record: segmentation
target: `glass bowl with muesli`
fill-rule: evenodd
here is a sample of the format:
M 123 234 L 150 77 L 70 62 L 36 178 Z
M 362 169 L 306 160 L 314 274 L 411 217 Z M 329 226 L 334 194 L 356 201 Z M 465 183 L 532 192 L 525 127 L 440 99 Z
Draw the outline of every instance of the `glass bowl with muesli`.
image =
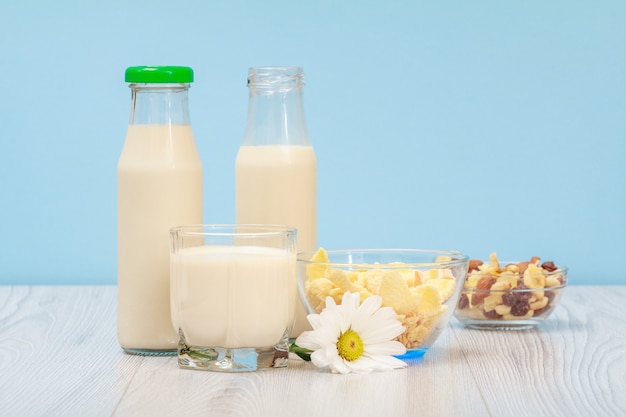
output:
M 532 328 L 536 326 L 548 317 L 558 303 L 567 283 L 567 268 L 562 265 L 557 265 L 552 261 L 543 261 L 536 256 L 527 261 L 515 262 L 501 262 L 494 251 L 490 256 L 488 261 L 470 260 L 465 284 L 454 314 L 461 323 L 470 328 L 516 330 Z
M 407 352 L 398 358 L 405 360 L 421 358 L 433 344 L 447 325 L 459 300 L 468 267 L 469 257 L 455 251 L 408 249 L 369 249 L 327 250 L 321 248 L 316 251 L 298 253 L 298 292 L 308 314 L 319 314 L 325 308 L 327 297 L 331 297 L 339 305 L 345 292 L 360 293 L 361 303 L 371 296 L 376 295 L 382 297 L 382 307 L 392 307 L 405 330 L 396 340 L 405 345 Z

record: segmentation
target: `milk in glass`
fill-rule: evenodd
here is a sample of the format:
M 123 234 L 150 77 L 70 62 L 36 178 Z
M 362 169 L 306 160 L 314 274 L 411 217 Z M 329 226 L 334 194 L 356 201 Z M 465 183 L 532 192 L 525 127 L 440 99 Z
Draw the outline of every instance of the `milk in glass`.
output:
M 177 272 L 173 274 L 172 288 L 176 293 L 172 298 L 173 320 L 188 345 L 220 347 L 232 349 L 239 348 L 271 346 L 280 341 L 291 322 L 289 314 L 293 288 L 289 283 L 293 278 L 295 267 L 295 255 L 282 249 L 250 246 L 200 246 L 179 249 L 172 257 L 172 265 Z

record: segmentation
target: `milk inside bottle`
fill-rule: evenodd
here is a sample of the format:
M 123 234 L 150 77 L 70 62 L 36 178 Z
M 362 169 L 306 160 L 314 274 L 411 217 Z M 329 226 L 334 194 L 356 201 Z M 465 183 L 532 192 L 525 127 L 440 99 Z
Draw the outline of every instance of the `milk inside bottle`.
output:
M 303 102 L 304 75 L 301 67 L 255 67 L 250 69 L 248 78 L 249 94 L 249 105 L 246 131 L 236 159 L 236 223 L 280 224 L 297 228 L 298 237 L 298 251 L 314 251 L 317 247 L 317 159 L 307 131 Z M 300 299 L 296 297 L 293 309 L 295 320 L 291 336 L 296 337 L 304 330 L 310 329 L 306 316 L 306 311 Z
M 178 338 L 171 321 L 170 304 L 169 229 L 177 225 L 202 223 L 202 166 L 196 147 L 188 111 L 188 90 L 194 74 L 190 67 L 131 67 L 126 70 L 125 79 L 129 82 L 132 93 L 131 115 L 125 142 L 118 164 L 118 339 L 121 346 L 128 353 L 150 355 L 175 354 Z

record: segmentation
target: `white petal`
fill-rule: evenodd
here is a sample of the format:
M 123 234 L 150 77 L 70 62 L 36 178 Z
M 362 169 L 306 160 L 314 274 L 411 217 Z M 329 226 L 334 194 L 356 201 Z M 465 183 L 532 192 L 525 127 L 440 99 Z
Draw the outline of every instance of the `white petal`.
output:
M 346 291 L 343 295 L 342 297 L 342 301 L 341 305 L 342 305 L 344 309 L 347 309 L 351 311 L 355 311 L 358 307 L 360 303 L 360 294 L 356 293 L 351 293 L 350 291 Z
M 364 354 L 371 355 L 401 355 L 406 353 L 406 348 L 403 344 L 398 341 L 389 341 L 385 342 L 371 345 L 366 345 L 364 348 Z
M 313 331 L 304 331 L 295 339 L 295 344 L 300 347 L 312 350 L 316 350 L 321 347 L 318 341 L 317 334 Z
M 313 331 L 303 331 L 298 337 L 295 342 L 298 346 L 313 350 L 315 350 L 329 346 L 335 346 L 340 334 L 338 326 L 334 323 L 330 322 Z
M 350 368 L 347 364 L 342 358 L 338 357 L 338 359 L 334 361 L 330 364 L 331 371 L 334 373 L 338 373 L 345 374 L 350 373 L 351 369 Z
M 317 367 L 325 367 L 329 365 L 330 363 L 323 350 L 317 350 L 311 354 L 311 362 Z
M 386 319 L 391 320 L 396 319 L 397 321 L 397 315 L 395 311 L 392 307 L 382 307 L 374 314 L 375 316 L 380 318 L 381 319 Z
M 373 368 L 371 359 L 363 356 L 360 357 L 360 358 L 354 361 L 347 362 L 346 365 L 349 368 L 351 372 L 356 373 L 368 373 L 372 372 Z
M 322 312 L 327 311 L 332 311 L 337 308 L 337 305 L 334 300 L 331 296 L 327 296 L 325 302 L 325 307 Z
M 351 324 L 351 320 L 352 314 L 347 306 L 339 305 L 334 310 L 330 311 L 323 311 L 322 313 L 324 316 L 325 323 L 328 323 L 329 327 L 332 324 L 337 330 L 338 334 L 346 331 L 350 328 Z
M 307 317 L 308 322 L 312 325 L 311 326 L 314 330 L 320 327 L 321 325 L 321 319 L 319 314 L 309 314 Z
M 311 356 L 312 361 L 316 366 L 321 367 L 329 366 L 332 369 L 338 361 L 342 361 L 341 357 L 339 356 L 337 351 L 336 346 L 327 346 L 313 353 Z
M 377 356 L 373 357 L 367 356 L 363 356 L 352 362 L 347 363 L 353 373 L 369 373 L 373 371 L 382 371 L 406 367 L 406 363 L 401 361 L 396 358 L 389 356 Z
M 327 303 L 325 309 L 320 314 L 320 327 L 332 327 L 337 329 L 338 333 L 344 332 L 350 328 L 351 316 L 348 312 L 349 308 L 343 305 L 336 305 L 334 301 L 331 297 L 327 297 Z
M 320 315 L 320 326 L 319 330 L 323 330 L 330 333 L 335 335 L 338 338 L 340 334 L 346 330 L 349 326 L 349 320 L 342 313 L 341 315 L 341 310 L 337 310 L 333 311 L 323 311 Z
M 375 344 L 395 339 L 397 337 L 403 333 L 405 329 L 400 323 L 400 322 L 394 319 L 392 322 L 373 323 L 365 329 L 358 332 L 364 343 L 365 344 Z
M 340 333 L 339 329 L 334 327 L 326 327 L 328 328 L 318 329 L 318 340 L 321 346 L 325 347 L 328 346 L 333 346 L 336 350 L 336 346 Z
M 371 362 L 369 362 L 369 366 L 374 370 L 386 370 L 402 368 L 407 367 L 407 363 L 400 360 L 392 356 L 378 355 L 377 356 L 368 358 Z
M 359 308 L 352 316 L 352 329 L 358 333 L 359 331 L 368 328 L 372 323 L 372 317 L 380 307 L 380 305 L 382 302 L 382 298 L 376 296 L 372 296 L 367 298 Z
M 383 307 L 370 316 L 370 321 L 373 323 L 396 322 L 400 323 L 399 322 L 395 313 L 394 310 L 388 307 Z
M 365 316 L 371 316 L 379 310 L 382 304 L 382 297 L 378 296 L 369 296 L 361 305 L 358 310 L 358 315 L 360 316 L 364 315 Z

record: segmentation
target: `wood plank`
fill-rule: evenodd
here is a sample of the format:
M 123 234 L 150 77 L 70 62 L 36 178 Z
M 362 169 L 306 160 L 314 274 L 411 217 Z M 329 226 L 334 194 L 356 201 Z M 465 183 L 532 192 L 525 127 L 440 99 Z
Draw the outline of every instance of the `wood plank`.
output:
M 116 286 L 61 286 L 0 286 L 0 416 L 114 416 L 247 415 L 302 416 L 336 415 L 349 416 L 389 415 L 398 416 L 428 415 L 449 416 L 500 415 L 534 416 L 540 415 L 597 416 L 624 416 L 626 401 L 622 396 L 626 386 L 626 286 L 570 286 L 552 316 L 537 329 L 524 331 L 480 331 L 463 328 L 455 319 L 424 359 L 403 370 L 367 375 L 335 375 L 297 359 L 292 360 L 288 368 L 253 373 L 225 374 L 178 369 L 176 357 L 138 357 L 124 354 L 116 342 Z
M 116 287 L 36 286 L 1 286 L 0 291 L 0 400 L 2 416 L 111 416 L 143 358 L 123 354 L 116 341 Z
M 626 287 L 602 287 L 572 286 L 567 288 L 561 303 L 547 320 L 535 329 L 520 331 L 487 331 L 464 329 L 456 322 L 453 327 L 473 375 L 476 394 L 484 398 L 491 415 L 542 416 L 562 415 L 575 416 L 617 416 L 626 414 L 626 401 L 623 396 L 626 386 Z
M 446 331 L 422 361 L 413 363 L 406 369 L 367 375 L 336 375 L 297 359 L 292 360 L 287 369 L 267 370 L 255 373 L 227 374 L 179 369 L 175 358 L 146 358 L 114 416 L 158 415 L 163 416 L 191 415 L 238 416 L 272 415 L 277 416 L 318 416 L 322 415 L 363 416 L 376 415 L 405 416 L 423 415 L 458 416 L 466 411 L 476 415 L 487 415 L 487 410 L 482 399 L 476 396 L 466 382 L 471 377 L 466 366 L 458 362 L 463 359 L 458 350 L 448 347 L 454 343 L 452 332 Z

